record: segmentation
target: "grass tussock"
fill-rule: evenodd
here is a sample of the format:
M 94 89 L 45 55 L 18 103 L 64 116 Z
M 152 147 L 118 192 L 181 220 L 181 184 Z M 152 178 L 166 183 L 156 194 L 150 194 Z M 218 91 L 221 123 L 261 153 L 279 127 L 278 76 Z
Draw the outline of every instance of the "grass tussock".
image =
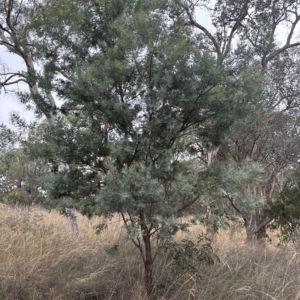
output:
M 55 211 L 50 213 L 37 208 L 28 210 L 0 206 L 0 299 L 31 299 L 72 299 L 76 300 L 99 299 L 124 299 L 141 300 L 146 299 L 143 282 L 143 267 L 137 250 L 130 242 L 122 243 L 123 230 L 121 220 L 117 217 L 107 223 L 109 227 L 96 236 L 94 228 L 101 222 L 100 218 L 89 219 L 80 216 L 81 239 L 76 240 L 70 235 L 66 218 Z M 242 229 L 236 227 L 234 230 L 222 231 L 214 237 L 213 246 L 221 261 L 211 266 L 198 266 L 203 279 L 197 279 L 193 274 L 186 274 L 180 277 L 176 276 L 164 253 L 156 260 L 155 271 L 156 284 L 155 291 L 158 299 L 202 299 L 218 299 L 222 300 L 255 299 L 300 299 L 300 249 L 293 245 L 277 247 L 271 243 L 259 246 L 245 243 L 245 236 Z M 198 225 L 190 229 L 189 237 L 196 237 L 202 229 Z M 185 238 L 187 234 L 178 234 L 178 240 Z

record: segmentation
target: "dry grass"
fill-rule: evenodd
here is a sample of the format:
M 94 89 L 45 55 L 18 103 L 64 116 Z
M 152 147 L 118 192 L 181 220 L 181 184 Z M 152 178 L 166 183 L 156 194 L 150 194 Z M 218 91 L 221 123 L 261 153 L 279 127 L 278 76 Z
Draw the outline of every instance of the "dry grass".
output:
M 36 207 L 30 210 L 8 208 L 7 206 L 0 206 L 0 299 L 31 299 L 127 299 L 138 300 L 146 299 L 143 286 L 143 269 L 138 252 L 131 243 L 122 244 L 118 247 L 122 234 L 122 224 L 117 216 L 109 222 L 109 227 L 99 235 L 95 234 L 94 226 L 101 220 L 96 218 L 89 220 L 80 215 L 81 238 L 77 241 L 70 236 L 66 220 L 64 217 L 55 212 L 48 213 Z M 300 299 L 300 263 L 299 258 L 300 250 L 291 245 L 279 248 L 270 243 L 264 246 L 250 245 L 244 242 L 245 237 L 242 229 L 221 231 L 214 239 L 214 248 L 221 261 L 212 266 L 201 266 L 202 280 L 197 280 L 194 276 L 187 274 L 179 278 L 175 276 L 170 265 L 165 259 L 164 254 L 156 263 L 156 292 L 159 299 L 205 299 L 235 300 L 242 299 Z M 201 229 L 198 225 L 191 229 L 189 236 L 196 237 Z M 118 250 L 115 255 L 109 255 L 105 249 L 115 246 Z M 179 234 L 179 239 L 186 236 Z

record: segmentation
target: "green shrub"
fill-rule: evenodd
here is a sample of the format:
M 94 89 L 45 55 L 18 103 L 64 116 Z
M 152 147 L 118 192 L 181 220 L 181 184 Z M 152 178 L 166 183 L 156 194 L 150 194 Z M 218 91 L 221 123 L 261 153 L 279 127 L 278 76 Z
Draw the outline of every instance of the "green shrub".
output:
M 26 190 L 24 189 L 26 188 L 20 187 L 22 188 L 17 188 L 10 192 L 7 199 L 9 205 L 30 205 L 30 196 Z

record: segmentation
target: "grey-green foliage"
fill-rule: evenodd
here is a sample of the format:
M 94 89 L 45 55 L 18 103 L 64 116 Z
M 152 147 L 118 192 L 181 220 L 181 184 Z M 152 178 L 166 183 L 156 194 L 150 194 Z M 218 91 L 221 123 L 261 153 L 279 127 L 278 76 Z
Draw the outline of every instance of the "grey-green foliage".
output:
M 184 239 L 180 243 L 170 242 L 166 244 L 165 248 L 168 253 L 168 258 L 172 261 L 175 273 L 179 276 L 181 276 L 187 273 L 190 275 L 195 275 L 196 279 L 201 279 L 202 274 L 199 269 L 204 262 L 209 265 L 213 264 L 220 259 L 213 253 L 213 249 L 210 240 L 206 237 L 199 234 L 196 242 L 189 240 Z
M 87 175 L 95 171 L 107 173 L 102 188 L 98 188 L 98 192 L 91 190 L 89 199 L 81 194 L 72 195 L 72 189 L 56 188 L 55 198 L 66 199 L 67 196 L 79 203 L 82 196 L 87 201 L 79 205 L 88 214 L 110 214 L 117 212 L 133 214 L 136 226 L 141 226 L 140 213 L 146 213 L 144 222 L 151 230 L 173 226 L 177 218 L 194 205 L 203 209 L 200 199 L 203 175 L 186 161 L 178 158 L 183 151 L 180 145 L 190 134 L 195 134 L 207 142 L 218 144 L 227 129 L 239 116 L 243 116 L 243 109 L 258 87 L 250 88 L 251 84 L 259 86 L 254 71 L 246 77 L 223 66 L 219 65 L 213 55 L 206 51 L 198 50 L 202 41 L 193 38 L 192 31 L 183 25 L 182 12 L 178 6 L 164 2 L 132 1 L 90 2 L 71 1 L 59 2 L 54 1 L 38 14 L 49 16 L 49 20 L 41 19 L 45 43 L 40 46 L 46 45 L 48 39 L 60 44 L 69 56 L 69 64 L 70 80 L 59 80 L 57 87 L 59 95 L 65 99 L 63 110 L 74 117 L 58 120 L 57 128 L 49 128 L 45 141 L 55 150 L 56 160 L 85 166 L 93 171 L 77 172 L 72 168 L 63 175 L 57 174 L 59 178 L 66 175 L 66 181 L 61 179 L 55 182 L 66 182 L 70 187 L 74 181 L 78 187 L 86 185 Z M 57 29 L 68 23 L 68 36 L 57 34 Z M 77 8 L 72 14 L 78 14 L 76 19 L 65 13 L 76 4 Z M 108 155 L 103 167 L 97 160 Z M 57 23 L 55 27 L 48 25 L 54 16 Z M 171 225 L 166 226 L 166 219 Z M 106 126 L 105 134 L 102 126 Z
M 0 149 L 1 151 L 5 151 L 13 147 L 19 140 L 20 136 L 15 132 L 14 131 L 3 124 L 0 124 Z
M 107 5 L 103 2 L 78 5 L 77 19 L 73 19 L 67 15 L 60 16 L 62 24 L 68 23 L 71 34 L 63 40 L 56 33 L 56 28 L 48 27 L 49 22 L 43 21 L 46 36 L 62 44 L 73 61 L 70 70 L 74 76 L 68 81 L 60 81 L 57 87 L 61 96 L 66 99 L 62 109 L 75 116 L 76 122 L 70 121 L 65 125 L 59 121 L 57 128 L 50 130 L 49 142 L 52 148 L 59 147 L 58 156 L 68 164 L 73 156 L 73 163 L 79 163 L 104 171 L 96 162 L 97 158 L 107 156 L 103 151 L 105 147 L 109 149 L 111 166 L 107 165 L 110 170 L 102 194 L 107 193 L 116 180 L 108 181 L 110 177 L 117 178 L 128 168 L 131 173 L 136 172 L 135 168 L 148 170 L 147 176 L 141 175 L 149 181 L 149 186 L 142 188 L 157 193 L 167 188 L 161 185 L 169 183 L 171 190 L 188 175 L 186 174 L 179 180 L 171 173 L 180 171 L 183 162 L 177 159 L 177 168 L 167 170 L 174 161 L 177 150 L 176 146 L 186 134 L 194 132 L 217 144 L 223 133 L 236 117 L 235 112 L 242 109 L 234 102 L 248 97 L 241 83 L 238 93 L 236 87 L 238 81 L 223 68 L 217 64 L 213 56 L 207 52 L 198 50 L 199 41 L 193 39 L 190 31 L 182 25 L 180 10 L 174 6 L 156 2 L 138 1 L 135 5 L 113 1 Z M 49 8 L 42 12 L 51 18 L 58 9 L 63 15 L 66 4 L 72 6 L 76 1 L 58 3 L 53 2 L 52 12 Z M 115 209 L 129 204 L 125 182 L 119 189 L 125 189 L 120 198 L 114 196 L 114 203 L 119 202 Z M 191 188 L 180 188 L 175 192 L 182 197 L 195 197 Z M 147 203 L 147 195 L 139 191 L 140 210 Z M 154 200 L 150 199 L 149 204 L 167 197 L 162 193 Z M 101 128 L 104 124 L 108 127 L 106 137 Z M 194 172 L 192 180 L 197 182 L 198 172 Z M 77 133 L 86 135 L 82 140 Z M 173 209 L 180 210 L 180 206 L 174 205 Z M 113 211 L 112 204 L 109 211 Z
M 190 162 L 174 162 L 169 165 L 168 170 L 160 170 L 155 167 L 146 167 L 141 163 L 134 163 L 128 168 L 124 168 L 119 171 L 112 166 L 109 173 L 105 178 L 105 186 L 95 198 L 95 214 L 101 214 L 110 215 L 115 212 L 126 213 L 128 212 L 134 216 L 139 216 L 140 211 L 144 211 L 145 217 L 144 222 L 155 230 L 160 228 L 160 236 L 168 237 L 175 230 L 176 226 L 179 226 L 177 218 L 191 206 L 199 201 L 199 197 L 201 193 L 198 182 L 199 178 L 198 174 L 193 169 Z M 140 219 L 135 217 L 135 221 L 133 225 L 139 227 Z M 187 208 L 183 208 L 186 204 Z
M 275 229 L 280 231 L 281 236 L 281 240 L 285 242 L 289 241 L 293 241 L 299 243 L 300 225 L 300 220 L 299 197 L 300 193 L 299 184 L 299 168 L 295 168 L 295 169 L 291 171 L 286 180 L 281 191 L 275 195 L 274 199 L 268 202 L 269 206 L 266 212 L 268 217 L 273 220 L 269 227 L 274 230 Z
M 205 192 L 207 175 L 206 170 L 195 165 L 195 154 L 183 148 L 195 136 L 206 144 L 218 145 L 229 127 L 240 117 L 244 117 L 248 109 L 247 103 L 258 94 L 260 83 L 254 70 L 245 76 L 239 69 L 234 70 L 228 65 L 220 65 L 213 54 L 198 47 L 206 41 L 196 39 L 191 30 L 185 26 L 182 9 L 175 3 L 167 1 L 82 1 L 78 0 L 60 1 L 53 0 L 37 11 L 37 32 L 41 58 L 50 63 L 52 59 L 45 51 L 49 42 L 61 47 L 63 65 L 68 75 L 65 79 L 59 79 L 54 85 L 58 94 L 64 101 L 61 111 L 68 116 L 58 116 L 56 127 L 45 127 L 42 134 L 42 141 L 29 144 L 30 151 L 49 159 L 54 167 L 48 191 L 50 197 L 60 206 L 74 205 L 89 216 L 96 215 L 110 216 L 117 212 L 122 215 L 127 232 L 127 238 L 132 240 L 140 251 L 146 271 L 145 276 L 148 295 L 152 293 L 152 266 L 151 239 L 163 240 L 170 239 L 180 229 L 186 229 L 188 224 L 180 224 L 179 218 L 188 214 L 204 214 L 207 202 L 200 196 Z M 53 61 L 52 72 L 59 67 L 60 60 Z M 69 167 L 59 171 L 59 163 L 67 163 Z M 39 151 L 39 145 L 48 147 L 49 151 Z
M 47 163 L 41 159 L 37 159 L 31 160 L 27 154 L 25 153 L 23 148 L 15 148 L 1 153 L 0 158 L 0 193 L 6 202 L 10 204 L 32 205 L 35 200 L 44 198 L 41 188 L 41 178 L 48 169 Z
M 28 193 L 25 189 L 26 188 L 16 188 L 9 193 L 7 197 L 7 203 L 10 205 L 29 205 L 30 203 L 30 197 Z
M 263 174 L 264 168 L 258 163 L 252 161 L 248 159 L 242 161 L 239 166 L 233 161 L 220 162 L 210 167 L 210 171 L 213 176 L 216 176 L 216 178 L 219 182 L 219 192 L 222 197 L 232 200 L 239 208 L 242 214 L 246 215 L 250 213 L 254 208 L 256 204 L 263 200 L 259 192 L 257 195 L 252 191 L 255 186 L 260 184 L 264 181 Z

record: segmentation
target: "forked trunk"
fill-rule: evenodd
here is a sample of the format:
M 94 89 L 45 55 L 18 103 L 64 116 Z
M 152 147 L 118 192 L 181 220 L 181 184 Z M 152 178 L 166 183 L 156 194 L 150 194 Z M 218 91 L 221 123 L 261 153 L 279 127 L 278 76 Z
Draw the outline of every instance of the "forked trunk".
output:
M 268 222 L 269 223 L 267 218 L 265 215 L 264 211 L 265 209 L 263 203 L 255 208 L 255 211 L 248 216 L 244 223 L 246 231 L 247 237 L 247 241 L 252 241 L 263 242 L 266 237 L 266 231 Z

